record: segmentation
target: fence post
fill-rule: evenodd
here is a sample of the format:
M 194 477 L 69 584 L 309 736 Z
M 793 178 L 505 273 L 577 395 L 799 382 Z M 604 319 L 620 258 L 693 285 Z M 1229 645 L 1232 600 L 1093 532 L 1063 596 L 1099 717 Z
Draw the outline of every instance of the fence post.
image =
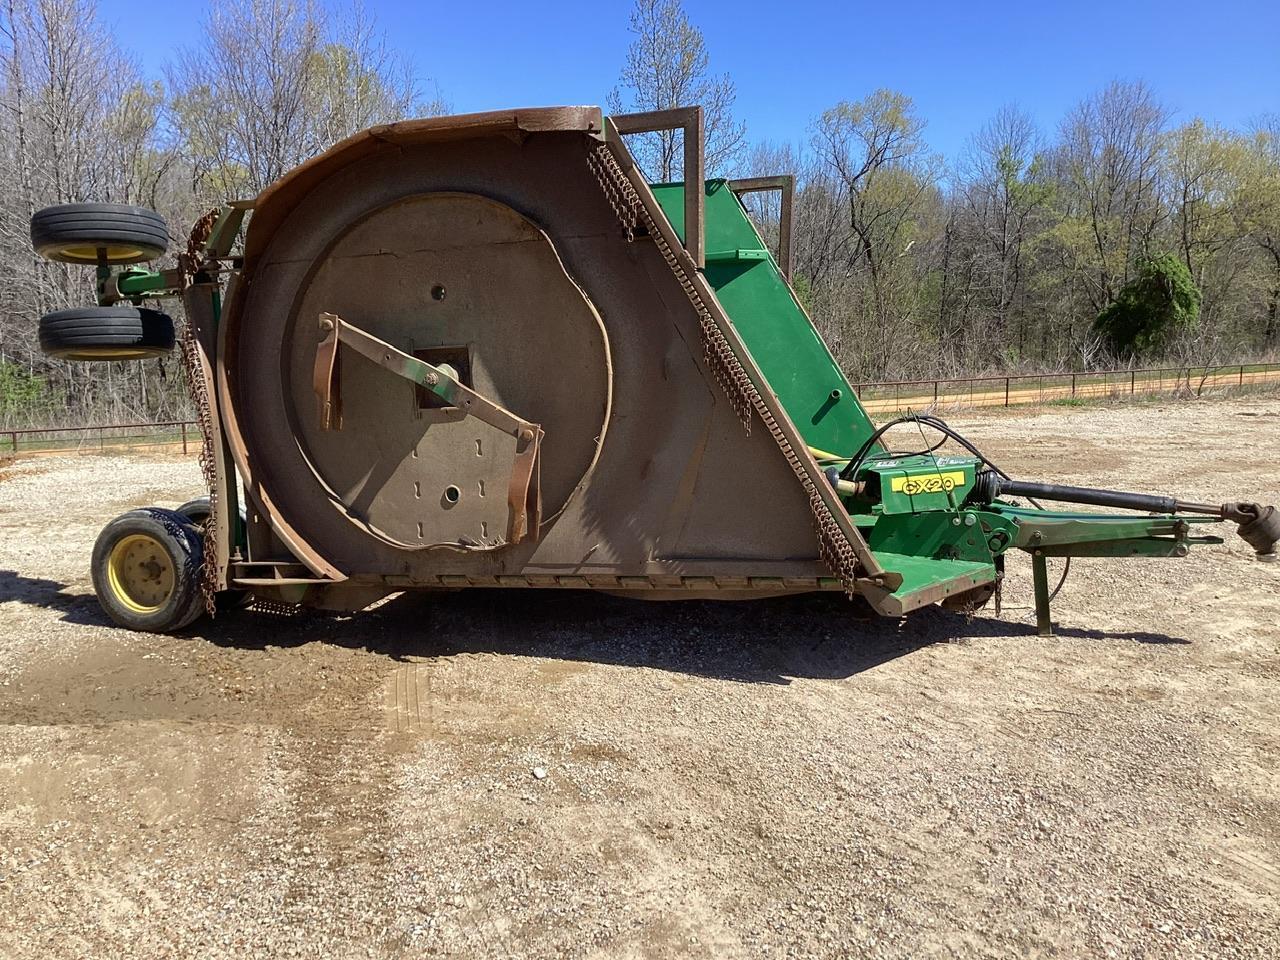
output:
M 1136 389 L 1136 370 L 1131 369 L 1131 396 L 1135 395 Z
M 187 440 L 187 426 L 184 421 L 181 425 L 182 452 L 184 456 L 188 453 Z
M 1071 395 L 1074 397 L 1076 394 L 1076 374 L 1072 372 L 1071 381 Z
M 1239 374 L 1239 385 L 1243 387 L 1244 365 L 1245 364 L 1241 364 Z
M 935 406 L 937 405 L 939 394 L 939 380 L 935 378 L 934 382 L 933 399 Z
M 1005 405 L 1007 408 L 1010 404 L 1010 377 L 1007 376 L 1005 379 L 1006 380 L 1005 389 Z

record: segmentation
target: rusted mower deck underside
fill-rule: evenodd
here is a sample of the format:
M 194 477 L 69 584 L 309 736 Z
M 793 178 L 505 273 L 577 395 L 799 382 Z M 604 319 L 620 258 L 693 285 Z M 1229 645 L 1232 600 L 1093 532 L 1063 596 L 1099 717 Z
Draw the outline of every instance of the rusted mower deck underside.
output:
M 410 122 L 364 133 L 295 171 L 260 197 L 248 230 L 243 274 L 232 284 L 220 332 L 217 389 L 227 444 L 250 497 L 249 562 L 233 563 L 229 578 L 256 589 L 343 605 L 385 589 L 471 585 L 524 585 L 759 594 L 853 586 L 882 573 L 626 151 L 595 109 L 571 108 Z M 510 534 L 509 488 L 519 440 L 458 408 L 424 403 L 422 387 L 342 348 L 334 364 L 342 412 L 328 430 L 316 373 L 322 311 L 413 357 L 465 367 L 468 388 L 545 432 L 535 484 L 541 524 L 518 542 Z M 844 557 L 842 578 L 821 558 L 815 513 Z M 727 345 L 735 363 L 707 364 L 708 343 L 713 354 Z

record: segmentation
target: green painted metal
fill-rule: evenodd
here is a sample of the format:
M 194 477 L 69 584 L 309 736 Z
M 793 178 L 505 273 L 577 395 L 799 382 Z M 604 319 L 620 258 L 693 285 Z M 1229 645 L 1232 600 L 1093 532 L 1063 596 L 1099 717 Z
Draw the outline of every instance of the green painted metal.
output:
M 1188 537 L 1189 524 L 1214 521 L 1210 517 L 1130 516 L 1033 510 L 1000 503 L 984 507 L 964 506 L 979 465 L 973 457 L 927 456 L 868 461 L 857 479 L 867 481 L 867 494 L 843 499 L 882 566 L 904 577 L 900 587 L 884 598 L 890 608 L 905 610 L 996 580 L 995 558 L 1014 547 L 1033 553 L 1038 622 L 1042 633 L 1049 629 L 1046 556 L 1181 556 L 1191 544 L 1222 542 L 1216 537 Z M 723 179 L 705 183 L 706 266 L 704 274 L 775 394 L 809 446 L 839 457 L 852 455 L 872 434 L 875 428 L 741 204 Z M 684 237 L 684 183 L 653 184 L 652 191 L 679 237 Z
M 996 578 L 997 572 L 993 564 L 966 560 L 937 559 L 889 552 L 877 553 L 880 560 L 904 578 L 901 585 L 891 592 L 877 592 L 879 605 L 886 614 L 897 615 L 924 606 L 990 583 Z
M 881 517 L 871 532 L 869 544 L 876 553 L 896 553 L 932 559 L 963 560 L 974 562 L 991 563 L 993 559 L 986 535 L 971 512 L 962 515 L 934 512 L 920 515 L 898 514 Z
M 1092 542 L 1044 546 L 1037 551 L 1046 556 L 1097 557 L 1119 558 L 1134 557 L 1165 558 L 1186 556 L 1191 545 L 1206 545 L 1223 543 L 1222 538 L 1212 537 L 1177 539 L 1156 537 L 1124 539 L 1102 539 Z
M 169 277 L 162 273 L 135 269 L 126 269 L 117 275 L 117 287 L 120 293 L 127 297 L 141 297 L 167 293 L 171 292 L 171 282 Z
M 877 477 L 880 509 L 884 514 L 905 513 L 919 513 L 936 510 L 955 512 L 963 502 L 973 485 L 978 464 L 974 457 L 934 456 L 917 456 L 873 461 L 860 474 L 859 479 Z
M 1022 549 L 1052 548 L 1054 555 L 1088 555 L 1087 550 L 1102 542 L 1121 541 L 1175 541 L 1185 543 L 1222 543 L 1219 537 L 1189 537 L 1191 526 L 1222 522 L 1211 516 L 1102 514 L 1098 513 L 1042 511 L 995 502 L 989 508 L 992 512 L 1013 520 L 1018 526 L 1018 534 L 1012 545 Z M 1166 555 L 1157 551 L 1148 555 Z
M 771 387 L 808 445 L 850 456 L 872 433 L 875 428 L 858 401 L 851 386 L 795 296 L 738 199 L 723 180 L 709 180 L 705 186 L 705 236 L 708 253 L 704 274 Z M 678 235 L 684 237 L 684 183 L 655 184 L 652 191 Z
M 97 280 L 97 296 L 100 305 L 110 305 L 125 300 L 136 304 L 147 298 L 159 299 L 180 295 L 181 287 L 174 285 L 177 281 L 173 271 L 151 271 L 144 268 L 128 267 L 116 272 L 106 265 L 98 267 Z
M 706 261 L 717 263 L 747 261 L 762 261 L 770 258 L 770 253 L 764 249 L 734 249 L 730 250 L 707 252 L 705 256 Z
M 1048 584 L 1047 564 L 1044 553 L 1037 550 L 1032 554 L 1033 586 L 1038 633 L 1042 637 L 1052 636 L 1052 623 L 1050 611 L 1050 594 Z
M 239 235 L 248 208 L 242 204 L 223 206 L 210 232 L 205 248 L 206 254 L 214 258 L 223 258 L 228 256 L 232 250 Z

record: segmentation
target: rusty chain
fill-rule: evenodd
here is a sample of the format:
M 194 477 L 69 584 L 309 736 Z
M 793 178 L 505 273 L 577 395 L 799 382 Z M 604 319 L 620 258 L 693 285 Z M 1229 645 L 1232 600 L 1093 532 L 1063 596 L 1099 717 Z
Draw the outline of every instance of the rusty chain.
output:
M 190 397 L 202 437 L 199 465 L 209 493 L 210 505 L 210 520 L 203 525 L 203 562 L 201 566 L 201 591 L 206 612 L 215 617 L 218 574 L 216 563 L 217 553 L 217 529 L 214 520 L 218 504 L 217 471 L 214 444 L 213 413 L 194 327 L 188 318 L 179 345 Z M 204 246 L 219 213 L 215 208 L 199 220 L 190 234 L 187 251 L 182 265 L 185 273 L 192 274 L 203 257 Z
M 638 227 L 644 226 L 698 315 L 706 362 L 748 434 L 751 430 L 752 411 L 759 416 L 806 492 L 814 520 L 822 560 L 840 580 L 848 594 L 853 595 L 859 571 L 857 554 L 788 438 L 781 428 L 705 302 L 695 282 L 673 249 L 607 144 L 595 143 L 588 152 L 588 163 L 606 199 L 621 222 L 627 242 L 634 242 Z

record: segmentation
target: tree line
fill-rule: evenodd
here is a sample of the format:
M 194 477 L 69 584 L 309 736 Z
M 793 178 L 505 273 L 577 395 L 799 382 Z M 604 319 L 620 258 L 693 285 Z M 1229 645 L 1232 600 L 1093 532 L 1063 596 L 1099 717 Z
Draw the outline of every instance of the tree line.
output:
M 210 209 L 228 200 L 251 198 L 289 169 L 359 130 L 378 123 L 444 112 L 444 103 L 421 90 L 410 63 L 389 46 L 384 35 L 360 5 L 326 6 L 310 0 L 222 0 L 212 6 L 194 47 L 176 52 L 165 66 L 163 80 L 148 79 L 104 23 L 95 0 L 0 0 L 0 423 L 11 425 L 175 419 L 191 415 L 177 361 L 69 363 L 42 356 L 37 344 L 37 320 L 48 311 L 94 303 L 93 270 L 43 261 L 31 252 L 28 224 L 32 212 L 50 204 L 88 202 L 127 203 L 155 208 L 165 216 L 172 234 L 171 254 L 186 248 L 185 230 Z M 167 301 L 165 311 L 180 314 L 179 306 Z
M 1146 362 L 1207 363 L 1272 354 L 1280 341 L 1280 124 L 1274 116 L 1248 131 L 1231 131 L 1198 119 L 1173 127 L 1153 92 L 1141 82 L 1114 82 L 1082 100 L 1049 135 L 1016 106 L 1002 109 L 971 137 L 962 156 L 949 165 L 927 149 L 923 122 L 907 95 L 881 89 L 860 100 L 837 103 L 812 121 L 810 142 L 800 151 L 757 149 L 747 161 L 755 171 L 780 164 L 798 170 L 796 273 L 801 290 L 843 364 L 863 379 L 972 374 L 1021 369 L 1075 369 Z
M 1200 118 L 1175 125 L 1156 93 L 1140 81 L 1117 81 L 1088 94 L 1049 131 L 1012 105 L 980 125 L 958 157 L 942 158 L 928 145 L 926 120 L 904 92 L 881 89 L 831 103 L 793 144 L 754 143 L 737 115 L 732 77 L 713 72 L 706 39 L 677 0 L 636 0 L 628 22 L 629 46 L 607 105 L 613 112 L 702 104 L 706 112 L 708 170 L 721 177 L 795 173 L 794 284 L 849 376 L 869 380 L 1155 362 L 1202 363 L 1273 356 L 1280 343 L 1280 116 L 1261 117 L 1247 129 L 1232 130 Z M 361 7 L 313 0 L 223 0 L 207 15 L 199 43 L 172 56 L 160 80 L 148 79 L 112 37 L 92 0 L 0 0 L 0 423 L 175 418 L 188 414 L 180 374 L 172 363 L 66 364 L 41 356 L 34 331 L 43 312 L 93 302 L 91 271 L 38 261 L 30 251 L 27 224 L 32 211 L 49 204 L 89 201 L 135 203 L 161 210 L 175 232 L 224 200 L 252 196 L 291 167 L 365 126 L 448 111 L 438 95 L 425 95 L 413 69 Z M 681 178 L 678 133 L 632 137 L 632 148 L 653 180 Z M 778 203 L 766 195 L 751 195 L 747 204 L 767 238 L 777 240 Z
M 630 20 L 631 46 L 611 107 L 651 110 L 702 100 L 707 109 L 708 168 L 724 177 L 795 173 L 794 278 L 796 289 L 847 373 L 859 380 L 965 375 L 1022 370 L 1060 370 L 1159 362 L 1200 364 L 1273 355 L 1280 345 L 1280 114 L 1260 117 L 1246 130 L 1231 130 L 1199 117 L 1176 126 L 1155 92 L 1141 81 L 1116 81 L 1086 96 L 1050 131 L 1012 104 L 984 122 L 950 162 L 929 148 L 925 119 L 904 92 L 879 88 L 858 99 L 840 100 L 811 120 L 799 144 L 751 144 L 735 120 L 732 78 L 712 73 L 705 40 L 678 0 L 637 0 Z M 634 144 L 642 166 L 655 179 L 679 179 L 680 152 L 672 148 L 673 135 L 649 135 Z M 776 238 L 778 203 L 753 195 L 746 201 L 766 233 Z

